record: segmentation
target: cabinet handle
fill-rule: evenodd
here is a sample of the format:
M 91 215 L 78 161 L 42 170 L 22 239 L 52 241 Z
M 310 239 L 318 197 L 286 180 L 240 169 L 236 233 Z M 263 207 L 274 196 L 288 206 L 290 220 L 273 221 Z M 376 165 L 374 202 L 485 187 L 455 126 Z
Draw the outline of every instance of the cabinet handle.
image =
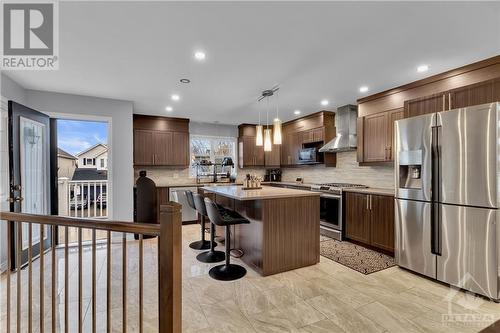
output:
M 369 195 L 367 195 L 366 198 L 366 209 L 369 210 L 370 209 L 369 206 Z
M 451 93 L 449 93 L 448 96 L 448 106 L 449 108 L 447 109 L 451 110 Z
M 446 105 L 446 101 L 445 96 L 443 93 L 442 100 L 442 109 L 443 111 L 446 110 L 445 103 Z
M 153 154 L 152 156 L 153 162 L 153 166 L 155 163 L 155 154 Z
M 370 212 L 372 209 L 372 195 L 368 196 L 370 197 Z

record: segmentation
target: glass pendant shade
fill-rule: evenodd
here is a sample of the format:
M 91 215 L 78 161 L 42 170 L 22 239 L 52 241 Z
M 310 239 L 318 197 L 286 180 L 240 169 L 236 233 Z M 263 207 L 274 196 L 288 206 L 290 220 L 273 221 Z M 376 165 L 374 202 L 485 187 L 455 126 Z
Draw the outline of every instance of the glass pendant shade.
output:
M 263 144 L 263 126 L 261 125 L 257 125 L 256 128 L 256 146 L 262 146 Z
M 277 117 L 273 122 L 273 142 L 275 145 L 279 145 L 282 144 L 282 128 L 281 119 L 280 121 Z
M 264 151 L 268 152 L 272 151 L 271 131 L 271 130 L 272 129 L 265 129 L 264 132 Z

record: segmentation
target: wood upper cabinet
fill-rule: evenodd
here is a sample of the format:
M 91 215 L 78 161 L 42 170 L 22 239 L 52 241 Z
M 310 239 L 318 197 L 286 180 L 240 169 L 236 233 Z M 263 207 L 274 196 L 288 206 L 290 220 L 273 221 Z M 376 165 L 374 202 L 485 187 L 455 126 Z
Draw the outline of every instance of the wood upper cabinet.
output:
M 388 160 L 387 147 L 388 112 L 384 112 L 364 117 L 363 134 L 363 162 L 381 162 Z
M 387 154 L 388 160 L 393 161 L 394 159 L 394 148 L 393 150 L 395 140 L 394 135 L 394 125 L 395 121 L 399 120 L 404 118 L 404 108 L 402 108 L 398 109 L 392 110 L 388 112 L 388 118 L 387 137 L 386 135 L 387 141 L 386 145 L 387 149 Z
M 172 135 L 173 135 L 172 156 L 173 160 L 171 161 L 172 165 L 176 165 L 183 166 L 189 165 L 189 133 L 181 132 L 173 132 Z
M 281 146 L 283 145 L 277 145 L 273 144 L 272 147 L 272 151 L 270 152 L 266 152 L 264 153 L 265 165 L 267 167 L 279 167 L 281 163 Z
M 134 130 L 134 164 L 139 165 L 154 165 L 154 157 L 153 132 L 148 130 Z
M 461 87 L 435 94 L 405 101 L 405 117 L 411 117 L 418 116 L 424 114 L 432 113 L 471 106 L 500 101 L 500 78 L 497 78 Z
M 189 119 L 134 115 L 134 165 L 143 166 L 174 166 L 185 167 L 189 165 Z
M 298 155 L 299 151 L 302 147 L 302 132 L 285 132 L 283 145 L 282 143 L 281 164 L 283 166 L 292 166 L 298 164 Z
M 370 225 L 369 202 L 369 196 L 364 194 L 352 192 L 346 192 L 346 221 L 345 225 L 346 229 L 346 236 L 351 239 L 368 244 L 370 243 Z
M 394 198 L 390 196 L 351 192 L 346 192 L 345 196 L 346 204 L 346 215 L 345 219 L 346 237 L 348 238 L 392 253 L 394 250 Z
M 174 165 L 173 150 L 173 132 L 165 132 L 153 131 L 153 157 L 154 165 Z
M 240 135 L 238 141 L 238 163 L 240 168 L 260 166 L 265 166 L 265 156 L 263 146 L 256 146 L 255 125 L 240 125 L 239 128 Z M 252 134 L 254 135 L 247 135 Z
M 450 105 L 450 109 L 460 108 L 465 107 L 500 101 L 500 78 L 495 79 L 482 82 L 451 90 L 447 93 L 449 97 Z
M 404 102 L 405 113 L 405 117 L 412 117 L 421 115 L 426 114 L 438 112 L 449 109 L 449 99 L 446 93 L 438 93 L 428 96 L 426 96 L 407 101 Z

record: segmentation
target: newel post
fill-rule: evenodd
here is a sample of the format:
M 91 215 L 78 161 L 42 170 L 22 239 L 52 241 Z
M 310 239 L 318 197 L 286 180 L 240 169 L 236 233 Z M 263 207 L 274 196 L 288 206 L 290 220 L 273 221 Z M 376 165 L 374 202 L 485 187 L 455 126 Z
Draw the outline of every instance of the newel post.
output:
M 160 206 L 160 235 L 158 239 L 158 257 L 159 263 L 158 267 L 159 277 L 159 332 L 164 333 L 180 333 L 182 329 L 182 235 L 182 230 L 181 205 L 175 202 L 168 202 L 168 204 Z

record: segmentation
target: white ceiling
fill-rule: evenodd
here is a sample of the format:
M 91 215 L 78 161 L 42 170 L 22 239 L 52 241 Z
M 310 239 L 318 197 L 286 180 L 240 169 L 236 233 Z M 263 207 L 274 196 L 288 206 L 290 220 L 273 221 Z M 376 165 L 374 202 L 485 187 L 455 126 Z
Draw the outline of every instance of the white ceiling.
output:
M 357 98 L 495 55 L 500 54 L 500 3 L 371 2 L 365 3 L 318 2 L 314 3 L 296 2 L 217 2 L 148 2 L 60 2 L 60 69 L 56 71 L 32 71 L 10 72 L 10 76 L 26 88 L 128 100 L 134 101 L 135 113 L 188 117 L 194 120 L 233 124 L 258 121 L 258 109 L 264 110 L 264 105 L 255 101 L 263 89 L 279 84 L 281 88 L 279 93 L 280 117 L 286 120 L 294 117 L 293 110 L 300 109 L 304 115 L 323 109 L 319 102 L 325 98 L 331 101 L 327 109 L 335 110 L 337 106 L 355 102 Z M 193 52 L 202 48 L 207 54 L 207 60 L 200 64 L 193 59 Z M 420 63 L 430 64 L 430 71 L 424 74 L 415 72 Z M 362 94 L 357 91 L 361 85 L 370 86 L 370 92 Z M 172 102 L 169 96 L 177 92 L 181 97 L 180 102 Z M 189 78 L 192 82 L 188 85 L 179 83 L 180 78 Z M 174 112 L 166 113 L 165 105 L 173 105 Z

